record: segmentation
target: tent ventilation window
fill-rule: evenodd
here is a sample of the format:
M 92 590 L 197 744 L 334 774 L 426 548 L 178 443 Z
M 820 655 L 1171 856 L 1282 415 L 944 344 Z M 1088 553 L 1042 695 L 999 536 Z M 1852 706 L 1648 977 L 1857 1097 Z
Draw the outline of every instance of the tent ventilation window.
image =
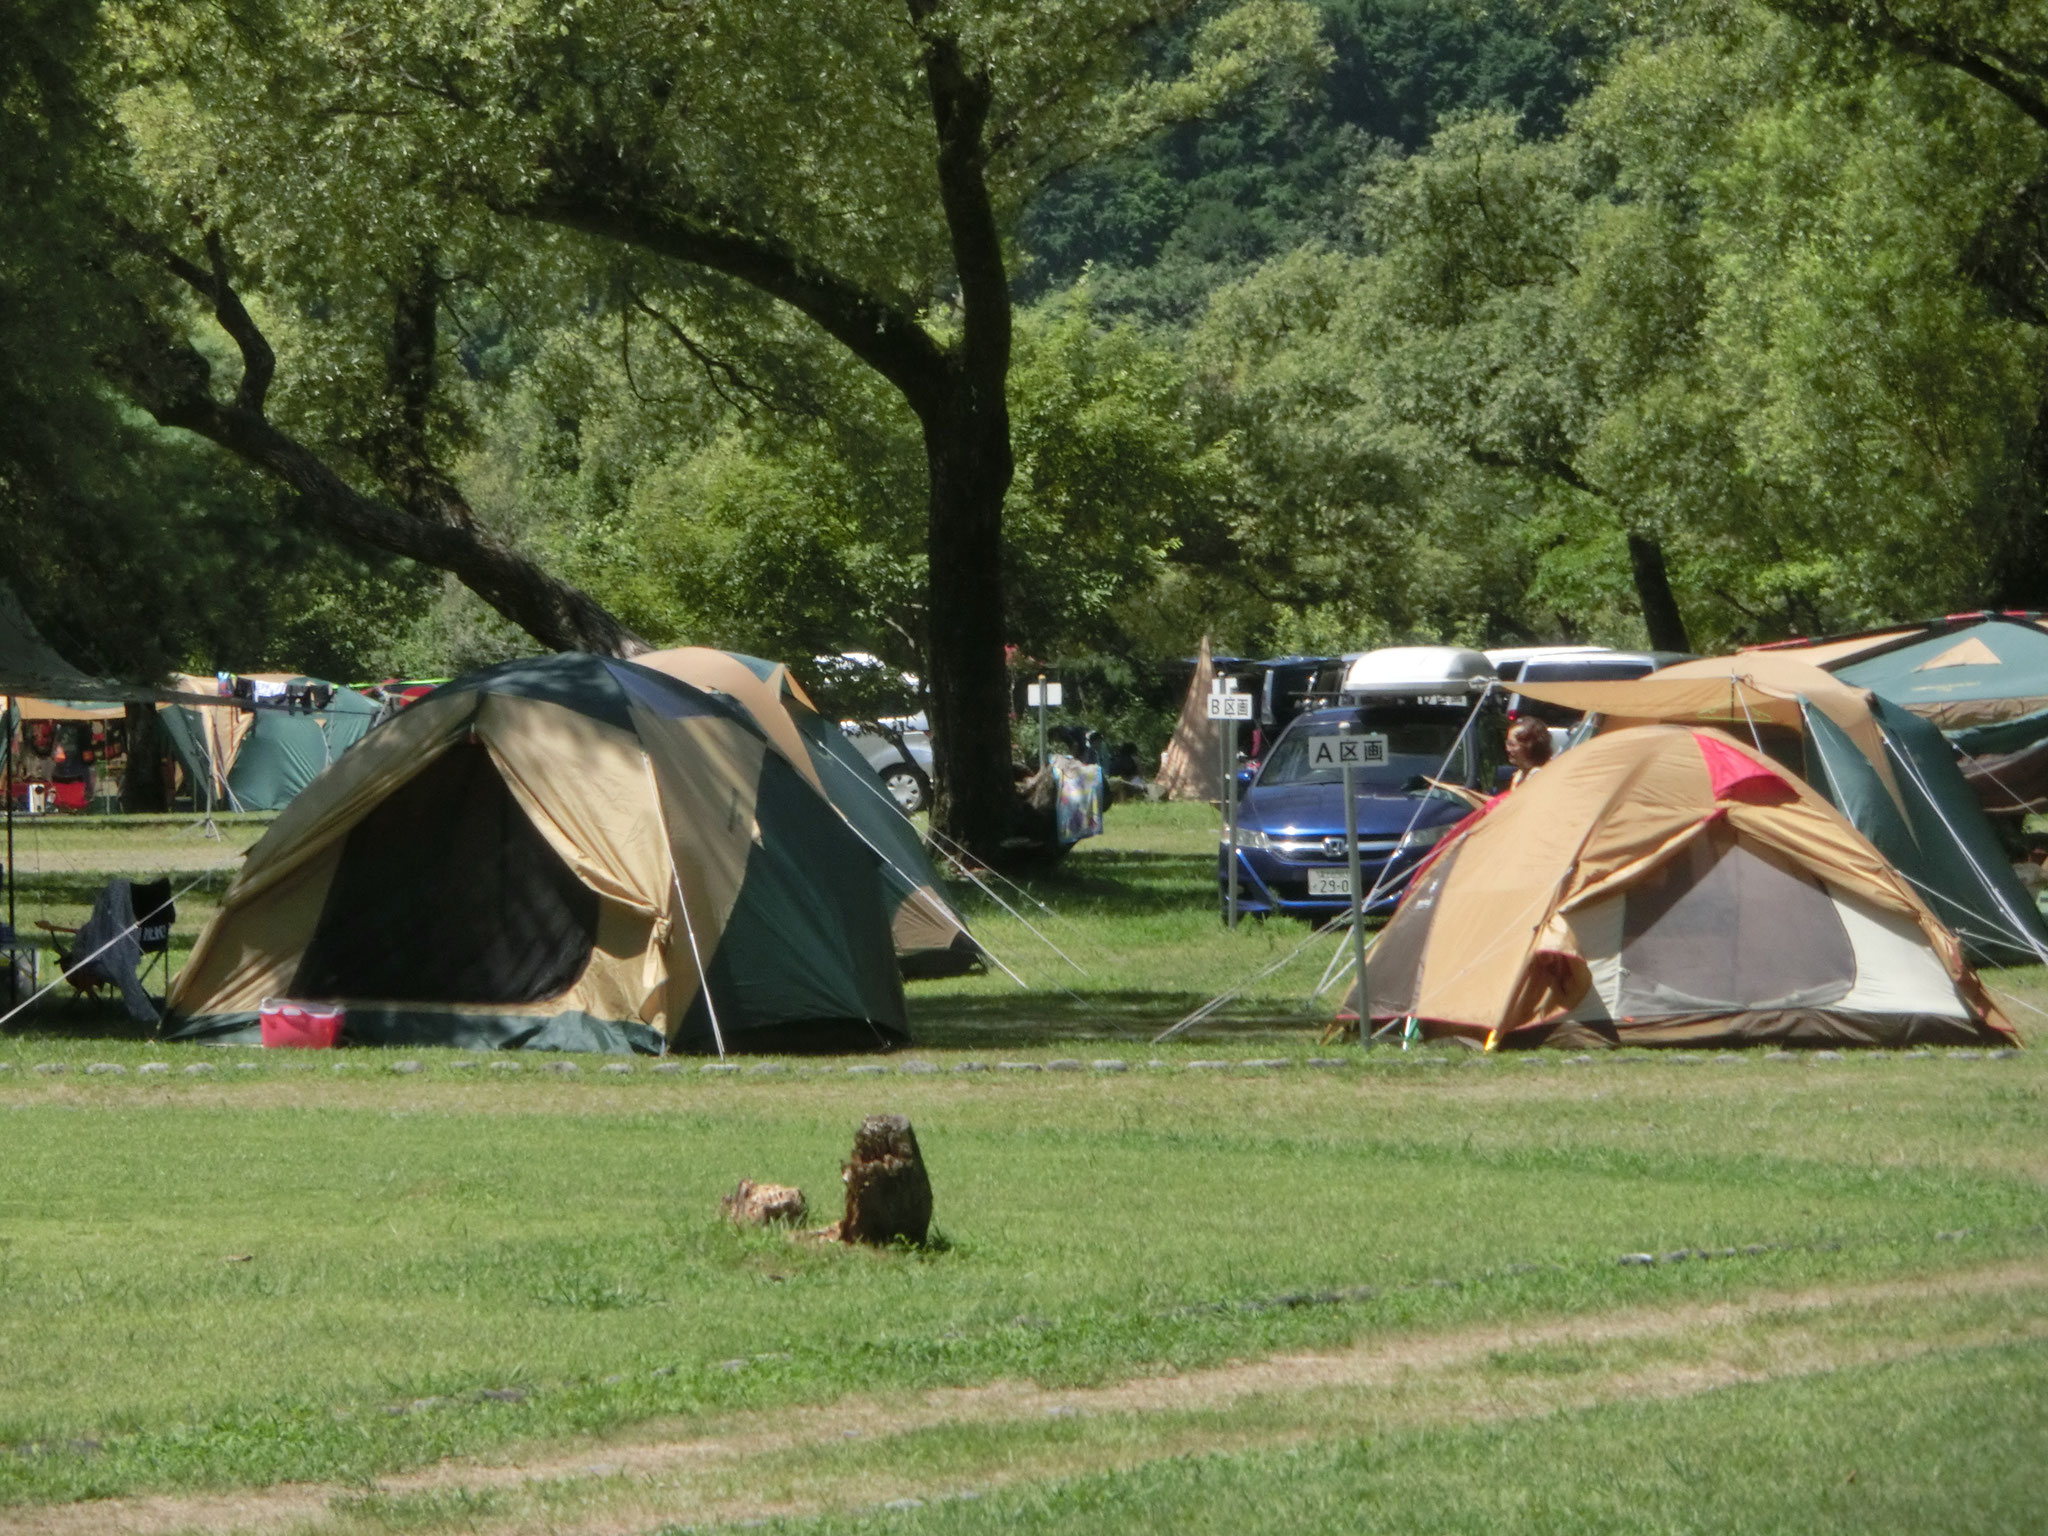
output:
M 1823 885 L 1717 829 L 1696 839 L 1626 893 L 1618 1013 L 1623 1019 L 1820 1006 L 1839 1000 L 1851 990 L 1857 973 L 1853 947 L 1831 896 Z
M 529 1003 L 561 994 L 583 973 L 594 945 L 600 899 L 569 868 L 521 809 L 484 747 L 464 744 L 451 749 L 379 804 L 349 834 L 311 942 L 294 977 L 293 994 L 313 998 L 341 996 L 392 1002 Z

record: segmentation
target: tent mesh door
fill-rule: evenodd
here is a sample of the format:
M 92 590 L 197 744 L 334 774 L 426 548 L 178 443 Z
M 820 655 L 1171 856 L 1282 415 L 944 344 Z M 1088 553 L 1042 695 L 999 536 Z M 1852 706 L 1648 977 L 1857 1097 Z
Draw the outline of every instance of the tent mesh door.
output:
M 293 994 L 303 998 L 357 998 L 396 1002 L 527 1003 L 559 995 L 582 973 L 594 945 L 599 903 L 528 819 L 481 745 L 461 745 L 449 751 L 379 804 L 350 832 L 315 931 L 294 979 Z
M 1854 949 L 1830 895 L 1821 883 L 1718 829 L 1696 838 L 1630 890 L 1625 897 L 1619 1016 L 1628 1019 L 1683 1014 L 1824 1005 L 1849 993 L 1856 976 Z

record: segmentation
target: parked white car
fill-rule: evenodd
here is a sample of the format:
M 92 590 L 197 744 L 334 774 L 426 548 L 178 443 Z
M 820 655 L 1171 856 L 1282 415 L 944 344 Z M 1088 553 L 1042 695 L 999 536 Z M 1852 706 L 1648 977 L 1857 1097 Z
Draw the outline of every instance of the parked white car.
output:
M 909 816 L 929 808 L 931 797 L 932 753 L 926 716 L 922 713 L 874 722 L 844 722 L 842 726 L 851 744 L 860 752 L 896 804 Z

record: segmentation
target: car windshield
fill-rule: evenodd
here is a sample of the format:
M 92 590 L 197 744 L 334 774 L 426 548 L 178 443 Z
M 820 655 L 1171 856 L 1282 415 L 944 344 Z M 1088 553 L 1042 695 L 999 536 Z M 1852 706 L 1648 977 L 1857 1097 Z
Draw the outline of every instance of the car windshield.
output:
M 1398 793 L 1416 776 L 1439 777 L 1458 783 L 1471 778 L 1471 739 L 1459 740 L 1469 712 L 1416 705 L 1389 705 L 1319 713 L 1295 721 L 1280 738 L 1262 765 L 1257 782 L 1260 787 L 1341 782 L 1342 769 L 1310 765 L 1310 737 L 1336 733 L 1347 721 L 1352 732 L 1384 734 L 1388 740 L 1389 762 L 1356 770 L 1358 789 L 1370 793 Z

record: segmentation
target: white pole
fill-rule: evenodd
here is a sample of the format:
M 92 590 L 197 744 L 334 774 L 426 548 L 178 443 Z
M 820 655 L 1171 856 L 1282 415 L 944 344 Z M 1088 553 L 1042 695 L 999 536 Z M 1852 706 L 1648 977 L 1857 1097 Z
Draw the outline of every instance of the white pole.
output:
M 1370 1033 L 1367 1018 L 1364 918 L 1365 891 L 1363 885 L 1357 825 L 1354 765 L 1347 759 L 1342 766 L 1342 789 L 1344 801 L 1349 885 L 1352 903 L 1352 936 L 1359 1036 L 1362 1047 L 1368 1043 Z M 1349 732 L 1351 722 L 1344 722 L 1339 729 Z
M 1225 782 L 1226 822 L 1226 844 L 1228 852 L 1227 901 L 1226 925 L 1232 929 L 1237 926 L 1239 917 L 1238 788 L 1233 749 L 1233 738 L 1236 733 L 1235 720 L 1226 718 L 1219 721 L 1219 754 Z
M 1046 714 L 1047 708 L 1046 676 L 1042 671 L 1038 677 L 1038 758 L 1040 768 L 1045 767 L 1048 761 L 1048 742 Z

